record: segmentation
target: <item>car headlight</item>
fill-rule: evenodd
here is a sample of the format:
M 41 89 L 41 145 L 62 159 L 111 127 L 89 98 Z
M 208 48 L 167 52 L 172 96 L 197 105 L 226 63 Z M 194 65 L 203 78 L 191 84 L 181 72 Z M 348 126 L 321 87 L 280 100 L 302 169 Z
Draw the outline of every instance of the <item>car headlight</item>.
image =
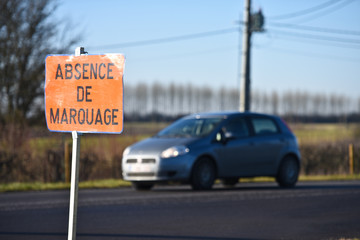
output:
M 182 155 L 183 155 L 189 152 L 189 149 L 187 147 L 183 146 L 174 146 L 165 150 L 161 153 L 161 157 L 164 158 L 176 157 Z
M 124 156 L 128 155 L 130 151 L 130 147 L 127 147 L 123 152 L 123 156 Z

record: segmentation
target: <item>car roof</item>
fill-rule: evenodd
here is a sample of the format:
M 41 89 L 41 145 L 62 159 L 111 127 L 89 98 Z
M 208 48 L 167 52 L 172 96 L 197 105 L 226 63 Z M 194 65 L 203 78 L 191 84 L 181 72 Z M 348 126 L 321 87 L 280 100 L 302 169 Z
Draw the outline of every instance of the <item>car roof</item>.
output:
M 260 116 L 275 117 L 272 115 L 259 113 L 253 112 L 242 112 L 232 111 L 230 112 L 209 112 L 192 114 L 184 117 L 187 118 L 203 118 L 216 117 L 220 117 L 227 118 L 233 116 Z

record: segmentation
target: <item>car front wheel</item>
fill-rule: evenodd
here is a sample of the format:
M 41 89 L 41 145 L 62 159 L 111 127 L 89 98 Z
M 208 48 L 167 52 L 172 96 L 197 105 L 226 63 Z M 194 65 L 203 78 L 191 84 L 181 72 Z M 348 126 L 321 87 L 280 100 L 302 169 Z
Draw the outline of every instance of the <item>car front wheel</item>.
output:
M 193 189 L 196 190 L 207 190 L 211 189 L 214 183 L 216 176 L 216 171 L 214 163 L 208 158 L 200 158 L 195 164 L 192 171 L 191 180 L 191 184 Z
M 298 162 L 295 157 L 291 156 L 286 156 L 283 160 L 280 166 L 276 179 L 279 185 L 279 186 L 288 188 L 290 187 L 294 187 L 298 179 L 299 171 L 299 166 Z

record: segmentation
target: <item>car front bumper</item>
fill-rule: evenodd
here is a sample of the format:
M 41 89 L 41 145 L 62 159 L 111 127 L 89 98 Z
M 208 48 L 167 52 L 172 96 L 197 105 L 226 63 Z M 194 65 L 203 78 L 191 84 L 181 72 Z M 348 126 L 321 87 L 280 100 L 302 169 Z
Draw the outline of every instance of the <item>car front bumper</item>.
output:
M 157 155 L 128 155 L 122 158 L 122 171 L 123 179 L 127 181 L 171 181 L 186 180 L 190 177 L 191 168 L 193 160 L 190 155 L 186 154 L 181 156 L 169 158 L 164 159 Z

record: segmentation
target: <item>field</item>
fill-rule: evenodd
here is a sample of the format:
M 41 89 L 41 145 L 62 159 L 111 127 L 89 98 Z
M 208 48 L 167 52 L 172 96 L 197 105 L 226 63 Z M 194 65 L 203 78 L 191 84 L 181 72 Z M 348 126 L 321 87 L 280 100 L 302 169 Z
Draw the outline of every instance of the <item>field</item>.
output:
M 310 143 L 331 142 L 335 142 L 347 140 L 354 140 L 360 137 L 360 124 L 342 124 L 290 124 L 290 127 L 294 132 L 298 139 L 299 144 L 306 143 Z
M 349 173 L 349 144 L 354 144 L 354 174 L 360 174 L 360 124 L 342 124 L 290 124 L 290 127 L 298 138 L 302 156 L 302 165 L 301 176 L 325 175 L 344 175 Z M 23 182 L 64 182 L 66 177 L 65 170 L 65 159 L 71 159 L 71 133 L 47 133 L 40 136 L 32 136 L 21 140 L 22 144 L 17 148 L 11 146 L 1 150 L 0 171 L 0 183 Z M 123 150 L 129 145 L 154 134 L 169 124 L 167 123 L 124 123 L 124 132 L 120 135 L 108 135 L 86 134 L 81 137 L 80 174 L 80 181 L 89 181 L 103 179 L 121 179 L 121 160 Z

